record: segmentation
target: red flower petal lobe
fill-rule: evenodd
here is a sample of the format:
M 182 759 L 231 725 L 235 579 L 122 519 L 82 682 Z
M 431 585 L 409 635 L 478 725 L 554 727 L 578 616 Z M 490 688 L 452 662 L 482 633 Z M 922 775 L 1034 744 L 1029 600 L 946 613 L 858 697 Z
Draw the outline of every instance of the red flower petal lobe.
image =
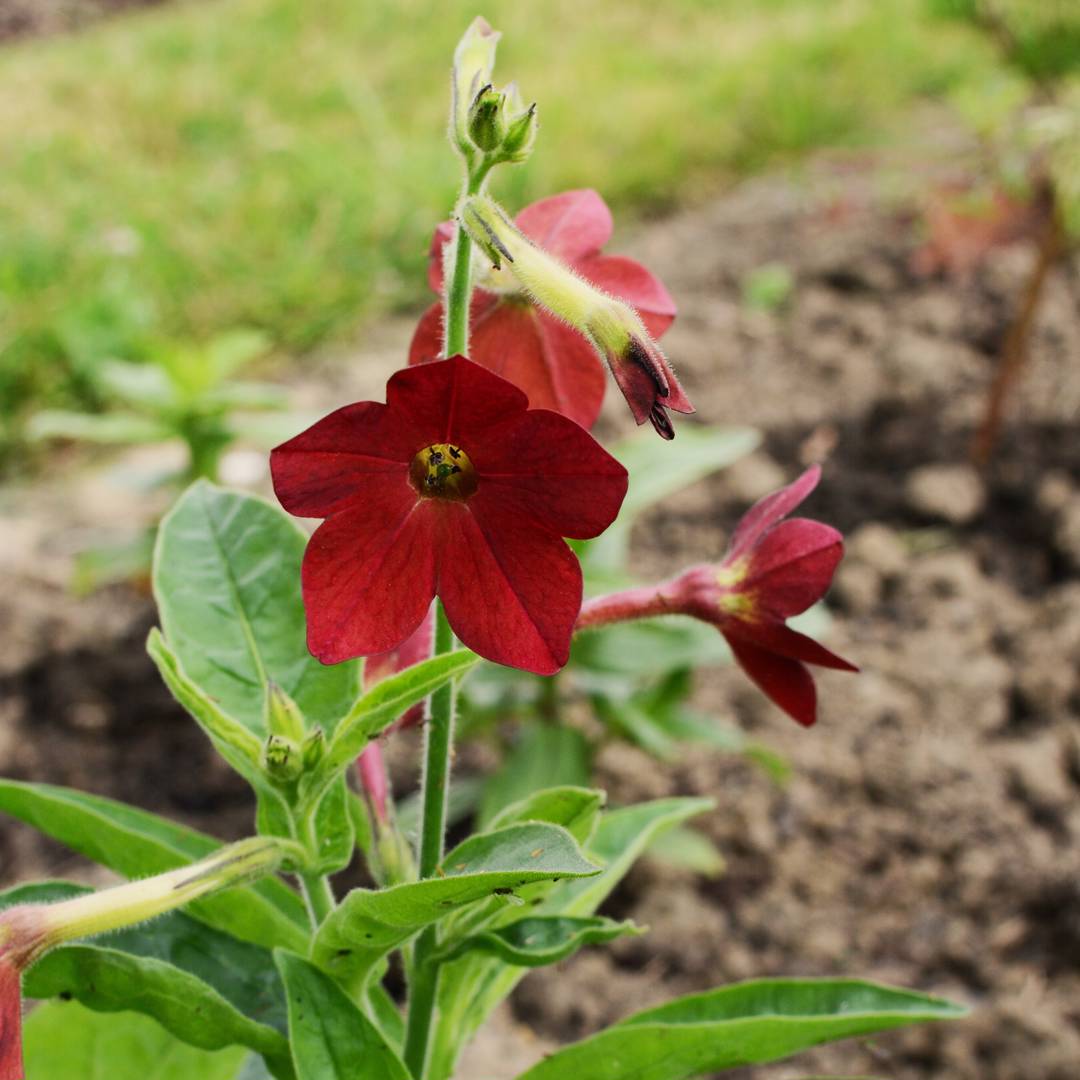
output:
M 463 356 L 402 369 L 395 373 L 387 384 L 387 401 L 390 408 L 421 435 L 413 453 L 425 445 L 443 442 L 464 443 L 470 454 L 469 444 L 494 424 L 526 410 L 528 403 L 526 395 L 511 383 Z
M 429 249 L 428 280 L 429 285 L 435 293 L 441 295 L 444 288 L 444 251 L 447 244 L 455 237 L 456 223 L 450 219 L 439 224 L 434 232 Z
M 811 638 L 787 626 L 781 622 L 765 618 L 760 620 L 744 619 L 725 619 L 722 630 L 729 639 L 737 638 L 780 656 L 831 669 L 858 672 L 858 667 L 829 650 Z
M 728 563 L 742 555 L 770 528 L 789 514 L 806 499 L 818 484 L 821 473 L 820 466 L 814 465 L 789 485 L 760 499 L 741 519 L 732 536 L 724 562 Z
M 516 222 L 519 229 L 546 251 L 566 262 L 574 263 L 600 251 L 610 238 L 613 230 L 613 220 L 609 209 L 601 196 L 594 189 L 579 189 L 560 193 L 540 200 L 528 206 L 517 215 Z
M 414 495 L 410 505 L 369 501 L 329 518 L 314 533 L 305 552 L 301 577 L 310 652 L 325 664 L 332 664 L 358 656 L 382 653 L 398 646 L 416 630 L 429 609 L 436 588 L 436 544 L 432 500 L 417 500 Z
M 816 689 L 811 675 L 804 665 L 796 660 L 774 654 L 751 643 L 725 635 L 736 660 L 753 682 L 777 705 L 800 724 L 810 728 L 816 721 Z
M 618 256 L 595 255 L 577 263 L 575 269 L 585 278 L 605 291 L 631 304 L 640 316 L 651 336 L 657 339 L 670 327 L 677 313 L 675 302 L 660 280 L 641 264 L 631 259 Z
M 361 501 L 398 499 L 403 507 L 414 499 L 407 481 L 407 467 L 416 451 L 414 432 L 381 403 L 363 402 L 340 408 L 272 451 L 270 461 L 274 490 L 283 507 L 292 514 L 307 517 L 328 517 Z
M 748 572 L 738 589 L 754 594 L 757 601 L 769 614 L 782 618 L 799 614 L 823 596 L 828 589 L 837 566 L 843 554 L 842 534 L 830 526 L 808 519 L 792 519 L 780 523 L 767 532 L 752 550 Z
M 444 503 L 439 507 L 441 564 L 438 587 L 449 622 L 462 643 L 491 661 L 540 674 L 552 674 L 562 668 L 568 659 L 571 633 L 581 604 L 582 580 L 577 558 L 560 538 L 533 528 L 513 512 L 502 508 L 496 499 L 482 504 L 475 498 L 467 505 Z
M 479 489 L 468 505 L 484 517 L 490 507 L 497 507 L 499 514 L 519 516 L 524 530 L 529 523 L 554 535 L 584 539 L 599 535 L 615 520 L 627 490 L 628 471 L 579 425 L 554 411 L 531 410 L 494 429 L 471 453 L 480 478 Z

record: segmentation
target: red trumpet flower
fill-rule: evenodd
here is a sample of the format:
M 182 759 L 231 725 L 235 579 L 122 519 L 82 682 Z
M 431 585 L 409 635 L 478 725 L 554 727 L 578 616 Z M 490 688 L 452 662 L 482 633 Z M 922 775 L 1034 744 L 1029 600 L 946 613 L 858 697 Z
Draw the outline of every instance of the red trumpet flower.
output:
M 421 623 L 435 594 L 441 597 L 449 623 L 464 644 L 493 662 L 551 675 L 565 664 L 581 598 L 581 570 L 563 537 L 586 538 L 598 535 L 614 520 L 627 489 L 627 471 L 578 425 L 555 412 L 528 409 L 527 397 L 512 384 L 462 356 L 398 371 L 387 383 L 387 404 L 363 402 L 341 408 L 271 453 L 274 488 L 284 508 L 297 516 L 326 518 L 307 545 L 301 579 L 311 652 L 326 664 L 399 647 Z
M 844 551 L 841 533 L 826 524 L 806 519 L 783 520 L 817 487 L 821 469 L 816 466 L 803 473 L 794 483 L 761 499 L 739 522 L 722 563 L 694 566 L 667 584 L 615 593 L 585 603 L 577 627 L 582 629 L 631 618 L 680 613 L 706 621 L 720 629 L 742 669 L 778 706 L 803 725 L 810 726 L 816 721 L 816 690 L 807 664 L 857 672 L 856 666 L 786 625 L 786 619 L 802 612 L 825 594 Z
M 524 389 L 532 407 L 556 410 L 587 428 L 597 420 L 604 394 L 605 377 L 596 344 L 528 296 L 511 272 L 490 270 L 476 285 L 470 313 L 470 358 Z M 600 254 L 614 227 L 610 211 L 598 192 L 589 189 L 564 192 L 529 205 L 515 218 L 521 232 L 590 283 L 633 306 L 652 338 L 659 338 L 675 320 L 675 303 L 661 282 L 643 266 L 628 258 Z M 649 415 L 657 389 L 646 344 L 637 344 L 646 361 L 609 356 L 609 361 L 631 403 L 646 393 L 649 402 L 634 411 L 639 422 Z M 410 365 L 438 358 L 442 348 L 443 306 L 440 300 L 421 317 L 410 347 Z M 443 293 L 443 250 L 454 234 L 453 222 L 445 222 L 437 228 L 430 248 L 429 282 L 434 292 Z M 693 411 L 673 377 L 663 376 L 668 395 L 661 403 L 682 411 Z M 663 371 L 670 373 L 661 357 Z

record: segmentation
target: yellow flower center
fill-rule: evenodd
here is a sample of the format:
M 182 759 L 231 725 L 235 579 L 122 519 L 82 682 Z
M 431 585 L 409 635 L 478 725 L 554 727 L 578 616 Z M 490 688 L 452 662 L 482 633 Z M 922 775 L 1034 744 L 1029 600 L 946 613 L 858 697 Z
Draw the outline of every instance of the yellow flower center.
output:
M 439 443 L 426 447 L 415 456 L 410 466 L 409 475 L 410 481 L 421 498 L 438 498 L 454 501 L 464 501 L 474 494 L 478 486 L 478 479 L 475 468 L 465 451 L 453 444 Z

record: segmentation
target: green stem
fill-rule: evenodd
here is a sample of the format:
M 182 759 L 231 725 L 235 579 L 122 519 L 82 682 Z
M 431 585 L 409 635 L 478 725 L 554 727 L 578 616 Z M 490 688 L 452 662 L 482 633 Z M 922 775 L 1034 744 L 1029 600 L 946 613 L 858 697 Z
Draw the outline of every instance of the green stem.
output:
M 327 876 L 320 874 L 301 874 L 300 879 L 302 892 L 314 930 L 318 928 L 335 907 L 335 901 Z
M 432 694 L 430 719 L 427 725 L 419 863 L 420 879 L 435 877 L 443 858 L 448 786 L 456 707 L 456 688 L 452 681 Z M 426 1064 L 438 982 L 438 965 L 432 960 L 438 944 L 436 928 L 430 927 L 422 932 L 415 945 L 410 973 L 408 1012 L 404 1052 L 405 1063 L 416 1080 L 422 1080 Z M 435 656 L 453 651 L 455 640 L 441 604 L 436 602 Z
M 469 344 L 469 315 L 472 290 L 471 275 L 472 240 L 459 223 L 457 227 L 453 266 L 451 275 L 446 286 L 445 304 L 444 353 L 446 357 L 467 353 Z M 464 197 L 475 195 L 481 191 L 492 164 L 485 161 L 469 174 L 464 189 Z

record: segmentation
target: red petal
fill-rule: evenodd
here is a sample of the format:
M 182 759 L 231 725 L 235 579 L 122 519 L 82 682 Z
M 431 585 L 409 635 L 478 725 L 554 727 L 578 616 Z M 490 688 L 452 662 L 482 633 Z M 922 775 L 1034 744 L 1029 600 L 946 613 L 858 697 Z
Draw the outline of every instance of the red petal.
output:
M 402 369 L 392 376 L 387 385 L 387 401 L 391 410 L 419 434 L 419 441 L 412 453 L 428 444 L 440 442 L 463 443 L 471 457 L 470 442 L 477 442 L 485 430 L 517 413 L 524 412 L 529 404 L 525 394 L 509 382 L 463 356 L 457 356 L 449 359 Z
M 568 660 L 571 632 L 581 604 L 582 582 L 578 560 L 562 540 L 535 528 L 512 513 L 503 511 L 493 500 L 483 504 L 475 497 L 468 505 L 442 503 L 440 545 L 442 560 L 438 590 L 451 626 L 464 644 L 493 662 L 545 675 L 558 671 Z
M 766 619 L 755 621 L 748 619 L 732 619 L 728 617 L 724 622 L 722 629 L 726 637 L 747 641 L 779 656 L 832 669 L 858 672 L 858 667 L 835 654 L 809 637 L 794 630 L 780 622 Z
M 670 327 L 676 315 L 675 302 L 659 279 L 638 262 L 625 257 L 597 255 L 578 262 L 574 267 L 582 276 L 607 292 L 631 304 L 638 312 L 651 336 L 658 339 Z
M 331 664 L 358 656 L 382 653 L 399 646 L 419 627 L 435 595 L 436 557 L 431 501 L 418 501 L 414 495 L 410 505 L 374 500 L 334 516 L 317 529 L 305 551 L 301 579 L 308 626 L 308 648 L 322 663 Z
M 609 353 L 607 359 L 616 383 L 623 394 L 637 423 L 642 425 L 648 418 L 662 437 L 672 440 L 674 431 L 667 415 L 668 408 L 683 413 L 693 413 L 695 409 L 687 397 L 663 353 L 653 341 L 636 337 L 631 338 L 625 354 Z
M 546 410 L 532 410 L 492 430 L 487 441 L 477 444 L 472 458 L 479 477 L 479 487 L 469 506 L 485 516 L 493 506 L 500 514 L 520 516 L 523 528 L 529 524 L 554 535 L 583 539 L 597 536 L 613 522 L 625 497 L 628 481 L 626 469 L 580 426 L 560 414 Z
M 515 222 L 523 232 L 552 255 L 572 263 L 598 252 L 611 237 L 613 225 L 610 211 L 601 196 L 593 189 L 579 189 L 565 192 L 539 200 L 522 210 Z
M 443 340 L 443 314 L 441 302 L 436 302 L 425 311 L 419 320 L 409 347 L 408 362 L 410 366 L 438 359 L 441 355 Z
M 368 656 L 363 667 L 363 684 L 365 691 L 383 680 L 431 657 L 433 652 L 434 609 L 430 607 L 416 631 L 398 647 L 382 654 Z M 424 713 L 424 705 L 422 701 L 409 709 L 392 725 L 392 729 L 406 728 L 422 721 Z
M 799 661 L 776 655 L 745 641 L 732 638 L 725 634 L 736 660 L 753 682 L 777 705 L 800 724 L 807 727 L 812 726 L 816 721 L 816 689 L 810 672 Z
M 806 499 L 818 484 L 821 473 L 820 466 L 815 465 L 808 469 L 793 483 L 760 499 L 742 518 L 732 536 L 724 562 L 728 563 L 742 555 L 771 527 L 789 514 Z
M 10 958 L 0 961 L 0 1080 L 23 1080 L 24 1074 L 21 1031 L 22 1009 L 20 987 L 20 974 Z
M 449 220 L 439 224 L 434 232 L 429 249 L 428 281 L 432 291 L 441 296 L 444 288 L 444 247 L 455 236 L 455 221 Z
M 604 390 L 604 374 L 595 351 L 583 337 L 530 304 L 503 300 L 492 305 L 473 322 L 470 350 L 472 359 L 512 382 L 528 395 L 530 407 L 556 410 L 587 427 L 594 421 L 599 412 Z
M 383 404 L 363 402 L 341 408 L 272 451 L 270 461 L 274 490 L 283 507 L 292 514 L 308 517 L 327 517 L 360 501 L 397 499 L 402 507 L 412 504 L 416 496 L 408 484 L 408 466 L 417 450 L 415 434 Z
M 389 786 L 387 772 L 380 744 L 375 741 L 368 744 L 358 758 L 356 768 L 360 783 L 379 822 L 386 823 L 388 819 L 388 808 Z
M 837 566 L 843 554 L 843 538 L 837 530 L 822 523 L 806 519 L 793 519 L 783 522 L 768 531 L 752 551 L 747 575 L 738 589 L 752 594 L 765 611 L 780 618 L 799 614 L 823 596 L 828 589 Z

